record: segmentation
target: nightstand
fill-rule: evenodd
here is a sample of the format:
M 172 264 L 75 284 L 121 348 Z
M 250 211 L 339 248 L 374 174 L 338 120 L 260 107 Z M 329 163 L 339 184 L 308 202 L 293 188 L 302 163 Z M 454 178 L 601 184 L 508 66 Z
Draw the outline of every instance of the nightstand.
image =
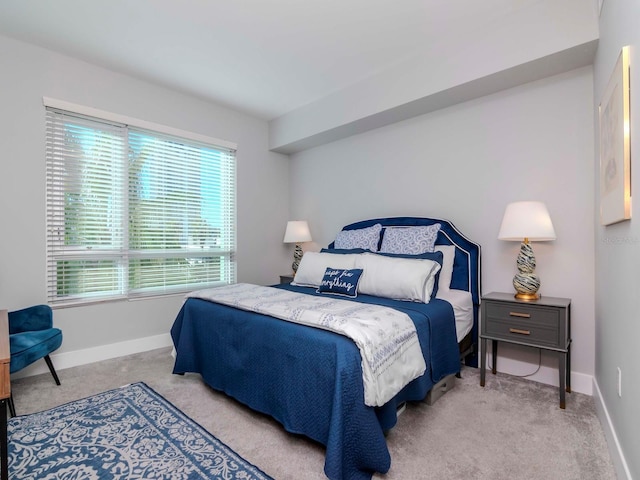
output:
M 288 284 L 292 282 L 294 277 L 294 275 L 292 274 L 288 274 L 286 275 L 280 275 L 280 283 L 283 284 Z
M 483 388 L 485 384 L 487 340 L 492 340 L 493 365 L 491 373 L 496 374 L 497 354 L 497 345 L 499 341 L 543 349 L 557 354 L 559 361 L 559 384 L 560 408 L 565 409 L 565 392 L 571 392 L 570 381 L 570 347 L 571 343 L 570 320 L 571 300 L 565 298 L 545 297 L 532 301 L 517 300 L 512 294 L 493 292 L 481 298 L 481 328 L 480 337 L 482 341 L 480 383 Z

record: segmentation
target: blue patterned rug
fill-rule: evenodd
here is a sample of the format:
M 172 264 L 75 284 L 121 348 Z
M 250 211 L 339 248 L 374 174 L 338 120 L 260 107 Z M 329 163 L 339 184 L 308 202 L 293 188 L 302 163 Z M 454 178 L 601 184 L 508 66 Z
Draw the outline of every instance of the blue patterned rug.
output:
M 246 461 L 188 417 L 144 383 L 135 383 L 38 413 L 11 418 L 8 423 L 9 451 L 9 473 L 11 479 L 65 480 L 146 479 L 188 480 L 195 479 L 256 480 L 273 480 L 267 475 Z

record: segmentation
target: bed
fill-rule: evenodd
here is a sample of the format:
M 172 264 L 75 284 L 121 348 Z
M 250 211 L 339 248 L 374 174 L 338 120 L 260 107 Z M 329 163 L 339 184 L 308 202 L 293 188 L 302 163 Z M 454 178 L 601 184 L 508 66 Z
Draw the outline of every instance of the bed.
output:
M 171 329 L 176 358 L 173 373 L 198 372 L 210 387 L 223 392 L 255 410 L 272 416 L 290 432 L 304 435 L 324 445 L 326 449 L 324 472 L 331 479 L 370 479 L 374 472 L 386 473 L 392 465 L 384 434 L 396 424 L 398 407 L 407 402 L 424 400 L 436 384 L 460 371 L 461 358 L 469 365 L 477 366 L 478 320 L 480 289 L 480 247 L 466 238 L 447 220 L 412 217 L 371 219 L 345 226 L 331 245 L 314 256 L 305 254 L 292 284 L 280 284 L 264 291 L 294 299 L 300 294 L 310 302 L 324 301 L 329 295 L 304 281 L 304 273 L 311 273 L 312 258 L 335 261 L 355 257 L 354 261 L 401 262 L 405 259 L 426 264 L 430 261 L 412 253 L 373 254 L 369 250 L 379 250 L 386 238 L 421 227 L 440 225 L 433 245 L 440 267 L 432 283 L 428 302 L 399 300 L 376 295 L 378 285 L 359 281 L 357 297 L 340 298 L 355 309 L 390 308 L 411 320 L 424 359 L 425 371 L 390 395 L 387 390 L 376 400 L 382 404 L 371 403 L 369 380 L 364 379 L 365 363 L 360 343 L 334 331 L 285 320 L 272 313 L 266 314 L 242 309 L 234 302 L 218 303 L 197 292 L 186 299 Z M 359 242 L 361 232 L 379 229 L 377 244 L 372 248 L 343 248 L 345 240 Z M 374 271 L 368 266 L 362 272 Z

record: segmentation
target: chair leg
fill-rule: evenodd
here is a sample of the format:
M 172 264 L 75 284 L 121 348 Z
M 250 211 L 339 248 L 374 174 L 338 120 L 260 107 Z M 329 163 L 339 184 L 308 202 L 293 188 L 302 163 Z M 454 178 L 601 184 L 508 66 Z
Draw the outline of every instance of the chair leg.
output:
M 44 358 L 47 365 L 57 385 L 61 385 L 60 381 L 51 360 L 49 355 L 46 355 Z M 16 416 L 15 406 L 12 392 L 8 401 L 9 411 L 12 418 Z
M 50 358 L 47 354 L 44 358 L 51 373 L 57 385 L 61 384 L 57 374 Z
M 11 393 L 9 398 L 8 401 L 9 410 L 11 417 L 15 417 L 16 416 L 14 400 L 13 399 L 13 394 Z

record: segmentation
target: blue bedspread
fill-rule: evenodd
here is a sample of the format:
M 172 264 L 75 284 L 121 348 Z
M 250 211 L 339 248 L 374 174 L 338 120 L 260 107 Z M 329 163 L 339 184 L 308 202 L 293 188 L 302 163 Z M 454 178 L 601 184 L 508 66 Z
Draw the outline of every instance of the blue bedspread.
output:
M 374 472 L 388 472 L 391 461 L 384 434 L 396 424 L 396 407 L 401 402 L 423 400 L 433 384 L 445 376 L 460 371 L 453 310 L 449 303 L 436 299 L 427 304 L 403 302 L 362 295 L 356 301 L 382 304 L 403 310 L 414 321 L 427 366 L 425 374 L 408 385 L 392 400 L 384 406 L 376 408 L 365 406 L 359 350 L 351 340 L 338 334 L 194 298 L 187 299 L 170 330 L 177 353 L 173 373 L 199 372 L 207 384 L 235 398 L 255 410 L 271 415 L 290 432 L 302 434 L 326 446 L 325 473 L 332 480 L 370 479 Z M 288 285 L 278 287 L 315 295 L 315 289 Z

